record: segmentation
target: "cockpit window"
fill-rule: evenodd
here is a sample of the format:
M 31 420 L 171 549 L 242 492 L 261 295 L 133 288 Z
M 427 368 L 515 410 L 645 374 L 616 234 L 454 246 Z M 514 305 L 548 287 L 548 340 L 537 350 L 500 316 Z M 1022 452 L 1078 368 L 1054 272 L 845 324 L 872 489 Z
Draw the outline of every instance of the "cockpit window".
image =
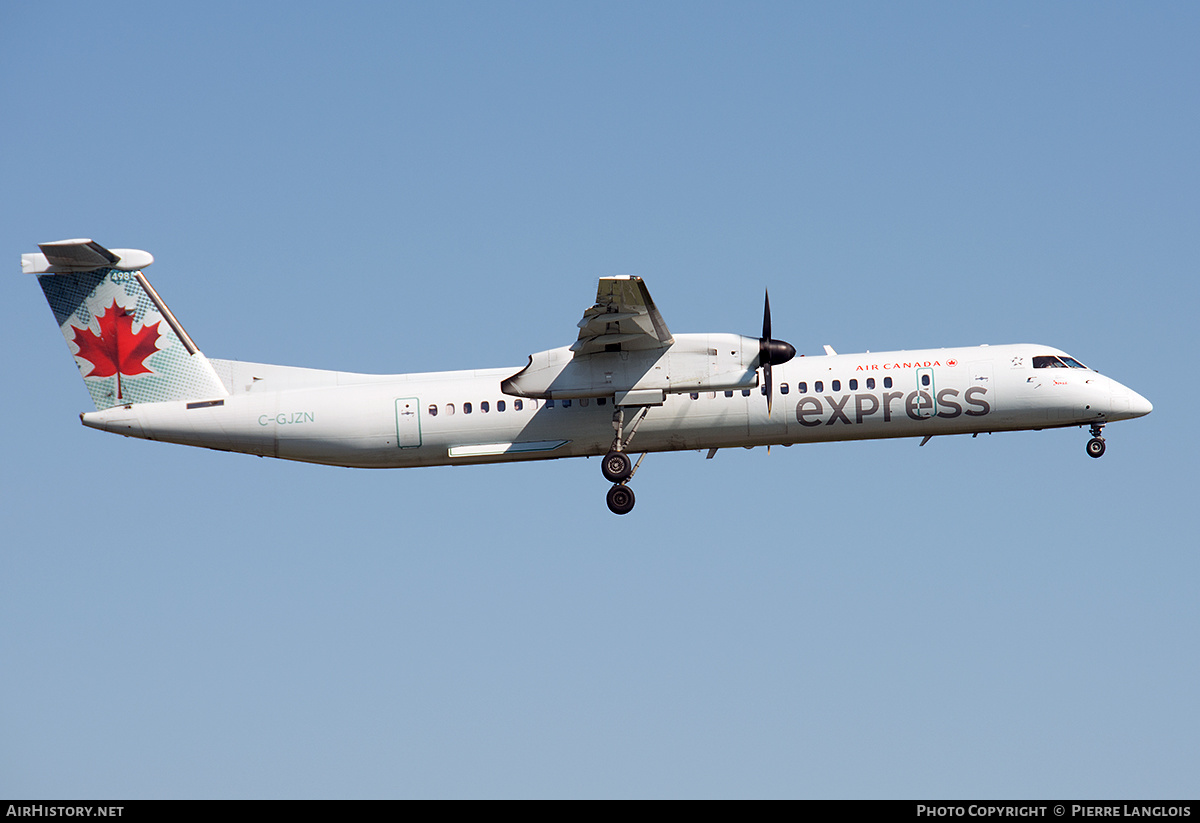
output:
M 1061 359 L 1071 368 L 1087 369 L 1087 367 L 1082 364 L 1078 361 L 1073 358 L 1064 355 Z
M 1033 357 L 1033 368 L 1067 368 L 1067 365 L 1061 361 L 1058 357 L 1052 356 L 1037 356 Z

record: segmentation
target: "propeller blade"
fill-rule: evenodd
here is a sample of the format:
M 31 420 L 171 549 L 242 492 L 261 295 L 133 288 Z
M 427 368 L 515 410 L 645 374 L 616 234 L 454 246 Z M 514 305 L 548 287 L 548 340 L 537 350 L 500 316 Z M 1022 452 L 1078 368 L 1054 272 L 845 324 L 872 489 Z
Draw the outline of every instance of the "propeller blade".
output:
M 772 409 L 773 393 L 772 366 L 785 363 L 792 359 L 795 355 L 795 348 L 784 341 L 771 339 L 771 317 L 769 301 L 769 290 L 765 290 L 763 328 L 760 346 L 759 363 L 763 370 L 764 386 L 769 417 Z
M 773 395 L 772 376 L 772 372 L 770 360 L 766 360 L 763 367 L 768 413 L 769 418 L 771 413 Z
M 769 417 L 771 413 L 773 394 L 770 345 L 771 337 L 771 318 L 769 300 L 769 289 L 764 289 L 764 310 L 762 332 L 760 340 L 760 361 L 763 366 L 764 379 Z

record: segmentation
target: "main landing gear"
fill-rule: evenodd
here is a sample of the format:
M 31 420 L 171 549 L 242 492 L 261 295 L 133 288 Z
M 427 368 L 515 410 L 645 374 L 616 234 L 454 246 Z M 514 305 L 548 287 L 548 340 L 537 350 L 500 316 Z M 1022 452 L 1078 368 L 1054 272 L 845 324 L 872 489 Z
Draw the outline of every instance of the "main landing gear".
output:
M 1101 457 L 1105 452 L 1106 447 L 1105 441 L 1101 435 L 1104 423 L 1092 423 L 1090 429 L 1092 437 L 1088 442 L 1086 446 L 1087 453 L 1090 457 L 1097 458 Z
M 611 487 L 606 496 L 606 501 L 608 506 L 613 513 L 621 515 L 628 513 L 634 507 L 635 501 L 635 496 L 633 490 L 628 486 L 623 483 L 618 483 Z
M 626 453 L 617 451 L 610 451 L 605 457 L 602 464 L 602 473 L 607 480 L 613 483 L 624 483 L 630 478 L 633 472 L 633 465 L 631 459 Z
M 635 496 L 632 490 L 627 484 L 639 466 L 644 454 L 634 463 L 625 451 L 636 432 L 637 427 L 649 411 L 649 407 L 630 407 L 631 412 L 637 414 L 626 433 L 625 428 L 625 418 L 626 408 L 620 406 L 614 411 L 613 422 L 615 436 L 612 446 L 603 459 L 601 466 L 602 473 L 606 479 L 614 484 L 607 493 L 606 500 L 608 507 L 614 514 L 623 515 L 631 511 L 635 503 Z M 640 412 L 632 411 L 640 408 Z

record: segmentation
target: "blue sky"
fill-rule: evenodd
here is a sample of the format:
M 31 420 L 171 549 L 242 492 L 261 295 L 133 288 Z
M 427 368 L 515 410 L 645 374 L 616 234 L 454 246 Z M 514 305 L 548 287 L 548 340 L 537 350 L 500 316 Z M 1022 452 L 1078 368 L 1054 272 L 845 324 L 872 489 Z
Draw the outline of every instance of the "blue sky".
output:
M 780 796 L 815 797 L 1195 797 L 1200 763 L 1195 436 L 1190 359 L 1197 347 L 1199 12 L 1194 4 L 429 3 L 95 4 L 50 2 L 1 6 L 0 102 L 10 118 L 0 142 L 0 245 L 9 256 L 14 308 L 2 326 L 5 456 L 0 466 L 0 795 L 45 797 Z M 18 255 L 45 241 L 82 236 L 155 254 L 149 277 L 209 356 L 382 373 L 509 365 L 570 340 L 601 275 L 643 275 L 672 330 L 758 333 L 763 288 L 771 288 L 775 333 L 806 354 L 1030 341 L 1054 345 L 1142 393 L 1156 405 L 1150 417 L 1109 427 L 1106 457 L 1087 459 L 1082 430 L 866 443 L 648 456 L 637 477 L 638 509 L 623 519 L 609 515 L 596 461 L 378 472 L 323 468 L 116 438 L 78 425 L 90 402 L 34 279 L 20 275 Z

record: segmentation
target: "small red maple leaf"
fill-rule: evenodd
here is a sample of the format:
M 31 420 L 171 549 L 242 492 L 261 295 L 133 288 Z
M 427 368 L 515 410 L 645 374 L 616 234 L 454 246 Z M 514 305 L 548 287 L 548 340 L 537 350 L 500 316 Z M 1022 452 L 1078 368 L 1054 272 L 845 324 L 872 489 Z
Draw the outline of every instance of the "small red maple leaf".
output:
M 129 376 L 151 372 L 143 361 L 157 350 L 158 330 L 159 323 L 144 325 L 138 333 L 133 332 L 134 313 L 118 305 L 114 298 L 112 305 L 96 316 L 100 331 L 99 336 L 87 328 L 71 327 L 75 333 L 73 342 L 79 347 L 78 357 L 92 364 L 92 370 L 84 377 L 104 377 L 116 375 L 117 379 L 118 399 L 122 398 L 120 378 L 122 374 Z

